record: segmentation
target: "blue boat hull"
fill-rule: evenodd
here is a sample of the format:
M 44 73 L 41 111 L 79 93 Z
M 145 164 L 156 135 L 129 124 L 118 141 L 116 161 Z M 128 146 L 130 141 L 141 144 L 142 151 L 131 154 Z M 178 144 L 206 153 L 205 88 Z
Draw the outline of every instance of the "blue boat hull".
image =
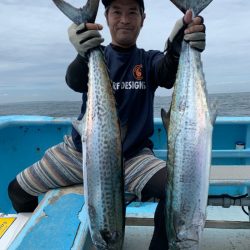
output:
M 62 141 L 65 134 L 71 134 L 71 118 L 57 118 L 42 116 L 2 116 L 0 119 L 0 164 L 1 168 L 0 183 L 1 183 L 0 192 L 1 201 L 0 206 L 0 212 L 7 213 L 13 213 L 14 211 L 9 201 L 7 194 L 8 183 L 22 170 L 41 158 L 47 148 Z M 220 117 L 216 119 L 213 135 L 212 165 L 250 165 L 250 117 Z M 160 118 L 155 118 L 155 132 L 152 138 L 155 146 L 154 149 L 156 155 L 165 160 L 167 156 L 167 145 L 166 134 Z M 209 194 L 214 195 L 226 193 L 233 195 L 241 195 L 247 192 L 247 186 L 221 186 L 211 185 Z M 235 149 L 243 145 L 244 143 L 244 149 Z

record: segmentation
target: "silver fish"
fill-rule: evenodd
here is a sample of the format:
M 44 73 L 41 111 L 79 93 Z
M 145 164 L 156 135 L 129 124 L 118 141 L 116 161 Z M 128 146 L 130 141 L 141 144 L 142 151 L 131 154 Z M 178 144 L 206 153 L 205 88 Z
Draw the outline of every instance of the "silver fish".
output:
M 94 50 L 91 54 L 89 61 L 89 80 L 93 84 L 89 84 L 88 93 L 88 101 L 87 105 L 85 138 L 86 144 L 86 164 L 84 164 L 84 187 L 90 223 L 90 232 L 94 243 L 98 249 L 122 249 L 124 233 L 124 200 L 122 160 L 121 141 L 120 133 L 115 102 L 107 72 L 102 53 L 98 50 Z
M 89 57 L 89 76 L 88 91 L 87 110 L 84 119 L 82 119 L 82 125 L 74 121 L 74 126 L 82 130 L 83 175 L 84 181 L 84 185 L 85 203 L 88 215 L 89 227 L 91 237 L 94 244 L 97 249 L 111 249 L 118 250 L 122 248 L 124 238 L 125 218 L 124 195 L 123 174 L 122 153 L 120 129 L 119 124 L 114 95 L 102 52 L 99 48 L 91 51 Z M 77 9 L 61 0 L 53 0 L 68 17 L 75 23 L 94 21 L 100 0 L 89 0 L 83 9 Z
M 183 41 L 176 80 L 173 93 L 171 107 L 168 114 L 162 109 L 162 117 L 164 125 L 167 130 L 168 134 L 167 177 L 166 190 L 166 221 L 167 235 L 169 243 L 169 249 L 188 249 L 190 250 L 199 249 L 199 244 L 204 227 L 206 218 L 206 212 L 209 182 L 209 176 L 211 160 L 212 134 L 213 126 L 215 118 L 215 112 L 211 112 L 208 103 L 206 85 L 203 72 L 201 58 L 199 52 L 193 49 L 185 42 Z M 195 16 L 211 2 L 211 0 L 182 0 L 170 0 L 184 12 L 188 9 L 192 9 Z

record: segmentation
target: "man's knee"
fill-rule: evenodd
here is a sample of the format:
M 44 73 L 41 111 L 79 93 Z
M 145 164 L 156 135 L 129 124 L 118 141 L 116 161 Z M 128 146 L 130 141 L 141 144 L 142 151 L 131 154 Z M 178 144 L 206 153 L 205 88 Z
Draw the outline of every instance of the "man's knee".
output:
M 153 175 L 152 177 L 145 186 L 142 191 L 142 201 L 144 201 L 152 197 L 160 199 L 165 199 L 165 186 L 167 177 L 167 173 L 166 168 L 163 168 Z
M 38 197 L 30 195 L 25 191 L 24 191 L 15 178 L 15 179 L 11 181 L 8 187 L 8 194 L 10 199 L 12 203 L 13 208 L 19 213 L 20 212 L 33 212 L 37 206 L 38 204 Z

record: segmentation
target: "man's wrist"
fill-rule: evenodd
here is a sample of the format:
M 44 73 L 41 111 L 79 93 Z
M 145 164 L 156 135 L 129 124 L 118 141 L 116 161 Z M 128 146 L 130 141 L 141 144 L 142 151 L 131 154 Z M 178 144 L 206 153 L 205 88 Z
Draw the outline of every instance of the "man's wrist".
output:
M 177 60 L 179 60 L 180 55 L 179 51 L 181 50 L 181 42 L 178 49 L 176 47 L 176 43 L 175 45 L 168 39 L 166 43 L 165 49 L 164 52 L 167 53 L 168 53 L 168 55 Z

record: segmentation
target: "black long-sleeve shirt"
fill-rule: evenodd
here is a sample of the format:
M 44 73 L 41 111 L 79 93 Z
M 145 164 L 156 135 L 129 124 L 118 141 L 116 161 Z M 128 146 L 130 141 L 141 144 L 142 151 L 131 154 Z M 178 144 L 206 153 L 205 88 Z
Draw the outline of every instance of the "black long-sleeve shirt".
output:
M 123 151 L 125 159 L 131 157 L 144 147 L 153 148 L 153 142 L 149 139 L 153 132 L 153 104 L 155 91 L 158 86 L 167 88 L 171 88 L 175 81 L 178 64 L 178 59 L 168 54 L 155 50 L 146 51 L 135 46 L 125 49 L 111 45 L 106 46 L 108 47 L 103 47 L 104 51 L 104 55 L 112 84 L 117 105 L 118 114 L 122 127 L 126 127 L 126 135 L 123 141 Z M 69 65 L 66 76 L 66 81 L 69 87 L 75 91 L 83 93 L 83 102 L 81 112 L 79 119 L 82 117 L 86 109 L 88 73 L 88 67 L 85 59 L 78 55 L 74 61 Z M 80 136 L 73 127 L 72 134 L 73 140 L 78 150 L 81 151 L 81 141 Z

